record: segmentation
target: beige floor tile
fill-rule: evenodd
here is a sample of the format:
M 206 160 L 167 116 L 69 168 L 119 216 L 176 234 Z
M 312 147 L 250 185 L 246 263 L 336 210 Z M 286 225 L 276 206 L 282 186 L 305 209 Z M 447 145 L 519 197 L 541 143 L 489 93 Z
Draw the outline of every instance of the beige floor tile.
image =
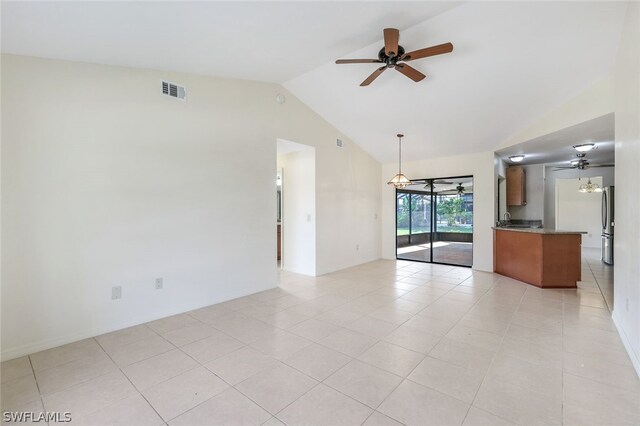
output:
M 340 330 L 340 327 L 326 322 L 313 319 L 309 319 L 294 326 L 288 329 L 290 332 L 314 341 L 318 341 L 329 335 L 334 333 Z
M 439 359 L 458 366 L 477 371 L 486 372 L 493 358 L 494 352 L 451 339 L 445 337 L 441 342 L 437 344 L 429 354 L 429 356 Z
M 562 368 L 562 350 L 560 346 L 556 344 L 548 344 L 515 339 L 509 337 L 505 337 L 499 351 L 500 354 L 506 355 L 517 358 L 535 364 L 550 368 L 558 369 Z
M 427 357 L 419 364 L 407 378 L 410 380 L 468 403 L 472 402 L 482 382 L 484 375 L 482 371 L 471 370 L 448 363 L 431 357 Z
M 230 384 L 235 385 L 254 375 L 264 370 L 274 368 L 280 364 L 278 361 L 256 350 L 249 346 L 247 346 L 209 362 L 204 366 Z
M 266 337 L 251 344 L 252 347 L 267 355 L 280 360 L 283 360 L 293 355 L 297 352 L 309 346 L 313 343 L 312 341 L 287 331 L 278 331 Z
M 38 388 L 36 381 L 33 375 L 27 375 L 3 382 L 0 386 L 1 388 L 1 396 L 0 403 L 2 410 L 12 409 L 12 407 L 20 406 L 40 399 Z
M 315 386 L 318 382 L 292 368 L 285 365 L 279 365 L 275 367 L 258 373 L 250 377 L 237 385 L 236 388 L 259 405 L 274 415 Z
M 187 312 L 187 314 L 196 319 L 204 323 L 210 324 L 214 322 L 221 317 L 230 313 L 233 311 L 218 304 L 219 305 L 214 305 L 205 307 L 191 311 Z
M 280 412 L 277 417 L 286 424 L 293 425 L 302 425 L 300 424 L 323 426 L 327 425 L 340 426 L 342 425 L 347 426 L 362 424 L 372 412 L 370 408 L 322 384 L 320 384 L 307 393 Z
M 562 399 L 556 400 L 548 397 L 544 397 L 537 393 L 508 383 L 494 380 L 485 380 L 480 389 L 472 405 L 517 424 L 536 425 L 558 425 L 562 423 Z
M 132 425 L 139 426 L 157 426 L 164 425 L 164 421 L 141 395 L 137 394 L 136 395 L 126 398 L 93 413 L 77 418 L 73 417 L 72 426 L 128 426 Z
M 118 369 L 109 356 L 105 352 L 100 352 L 95 355 L 85 357 L 51 368 L 36 372 L 36 377 L 41 394 L 49 394 L 54 393 L 99 376 L 117 371 Z
M 376 343 L 379 339 L 347 329 L 343 329 L 322 339 L 319 343 L 330 348 L 334 349 L 354 358 L 364 352 Z
M 130 365 L 122 370 L 135 386 L 139 390 L 143 390 L 169 379 L 198 366 L 197 362 L 187 355 L 179 350 L 175 349 L 170 351 Z
M 640 380 L 631 365 L 623 365 L 611 363 L 606 363 L 601 359 L 595 357 L 576 354 L 565 352 L 563 367 L 565 372 L 586 378 L 615 387 L 640 394 Z
M 425 355 L 414 351 L 409 350 L 393 344 L 385 342 L 379 342 L 357 358 L 369 364 L 390 372 L 399 376 L 405 377 L 424 359 Z
M 34 371 L 37 372 L 50 368 L 59 366 L 66 363 L 86 357 L 99 355 L 104 352 L 94 339 L 87 339 L 61 346 L 29 355 Z
M 381 413 L 374 411 L 369 417 L 363 424 L 363 426 L 402 426 L 402 424 Z
M 174 345 L 179 347 L 205 338 L 214 335 L 219 334 L 219 331 L 210 325 L 198 322 L 194 324 L 179 328 L 162 334 L 163 337 Z
M 444 336 L 455 324 L 457 320 L 446 319 L 442 319 L 426 316 L 417 315 L 412 318 L 403 324 L 403 327 L 413 328 L 419 331 L 441 336 Z
M 256 318 L 266 323 L 274 326 L 281 329 L 286 329 L 302 322 L 311 318 L 309 316 L 294 312 L 286 310 L 272 313 Z
M 245 343 L 250 343 L 262 339 L 275 332 L 277 328 L 259 320 L 247 317 L 242 318 L 232 318 L 219 321 L 212 325 L 232 337 Z
M 5 407 L 2 403 L 2 418 L 0 418 L 0 424 L 5 425 L 34 426 L 42 426 L 43 422 L 37 420 L 37 417 L 44 413 L 44 407 L 40 398 L 35 400 L 21 404 L 9 406 Z M 24 418 L 25 413 L 33 413 L 34 418 L 28 420 Z M 5 422 L 5 416 L 7 417 Z
M 382 338 L 392 332 L 398 325 L 389 322 L 368 316 L 366 316 L 346 326 L 350 330 L 376 338 Z
M 108 355 L 121 367 L 123 367 L 149 358 L 156 355 L 166 352 L 175 348 L 175 347 L 157 334 L 152 337 L 144 339 L 125 345 L 118 345 L 107 351 Z
M 463 423 L 463 426 L 511 426 L 515 425 L 515 424 L 507 420 L 494 415 L 478 408 L 472 406 L 469 411 Z
M 127 398 L 132 397 L 138 394 L 127 378 L 120 371 L 113 373 L 101 376 L 59 392 L 43 397 L 43 401 L 45 409 L 50 412 L 70 412 L 72 416 L 80 418 L 84 416 L 98 411 Z
M 275 417 L 271 417 L 268 421 L 262 424 L 262 426 L 286 426 L 285 424 Z
M 181 347 L 184 352 L 202 364 L 204 364 L 234 351 L 244 346 L 244 343 L 234 338 L 220 332 L 216 332 L 216 334 L 206 338 L 186 345 Z
M 502 341 L 502 335 L 483 330 L 462 325 L 457 325 L 447 333 L 446 337 L 474 346 L 496 352 Z
M 401 347 L 424 354 L 428 354 L 431 350 L 442 338 L 442 336 L 426 332 L 422 332 L 412 327 L 401 326 L 383 338 L 383 340 Z
M 538 393 L 544 396 L 549 396 L 556 400 L 562 400 L 562 371 L 559 369 L 550 368 L 535 364 L 499 353 L 495 357 L 488 373 L 487 377 L 496 381 L 500 381 L 519 386 Z
M 564 420 L 566 424 L 640 424 L 640 393 L 627 391 L 585 378 L 565 373 L 564 378 Z
M 469 405 L 461 401 L 425 387 L 413 382 L 405 380 L 379 407 L 378 411 L 406 425 L 460 425 L 468 412 Z
M 312 344 L 297 352 L 284 360 L 284 363 L 302 372 L 319 381 L 321 381 L 325 379 L 350 361 L 351 357 L 334 350 L 318 344 Z
M 223 381 L 204 367 L 199 367 L 181 374 L 163 382 L 146 389 L 142 392 L 144 396 L 165 421 L 168 421 L 227 389 L 230 386 Z
M 213 425 L 256 426 L 264 424 L 270 419 L 271 415 L 252 401 L 233 388 L 230 388 L 181 415 L 168 423 L 172 426 L 208 426 Z
M 200 323 L 201 322 L 187 314 L 179 314 L 172 316 L 168 317 L 159 319 L 148 323 L 146 325 L 157 333 L 162 334 L 188 326 Z
M 108 352 L 117 348 L 123 346 L 145 339 L 156 337 L 158 335 L 154 331 L 145 325 L 142 324 L 98 336 L 96 340 L 104 350 Z
M 1 382 L 4 382 L 18 378 L 28 375 L 32 375 L 33 373 L 30 361 L 28 356 L 24 356 L 22 357 L 7 361 L 1 362 L 0 376 Z
M 402 378 L 373 366 L 357 360 L 354 360 L 323 381 L 325 384 L 373 408 L 377 408 L 387 396 L 402 382 Z
M 414 314 L 397 308 L 388 306 L 385 306 L 369 314 L 369 316 L 389 322 L 394 324 L 399 325 L 405 322 L 414 316 Z
M 520 326 L 512 323 L 507 330 L 506 337 L 513 339 L 529 341 L 529 342 L 538 343 L 546 345 L 553 345 L 558 346 L 562 345 L 562 329 L 555 332 L 546 330 Z

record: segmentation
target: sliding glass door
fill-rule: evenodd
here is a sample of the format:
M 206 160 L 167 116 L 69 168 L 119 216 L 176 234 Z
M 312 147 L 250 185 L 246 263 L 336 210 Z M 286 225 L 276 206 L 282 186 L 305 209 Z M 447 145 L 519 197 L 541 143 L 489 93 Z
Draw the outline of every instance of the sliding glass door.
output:
M 473 176 L 463 176 L 461 177 L 427 179 L 415 180 L 413 185 L 401 190 L 396 190 L 396 254 L 398 259 L 466 266 L 472 266 L 473 220 Z

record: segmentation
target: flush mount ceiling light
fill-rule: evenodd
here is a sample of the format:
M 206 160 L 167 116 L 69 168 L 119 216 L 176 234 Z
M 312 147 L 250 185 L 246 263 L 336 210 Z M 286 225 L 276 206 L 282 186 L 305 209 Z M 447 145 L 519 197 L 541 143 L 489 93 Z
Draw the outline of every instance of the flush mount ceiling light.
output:
M 411 184 L 411 181 L 402 173 L 401 168 L 401 143 L 404 136 L 403 134 L 398 134 L 397 136 L 399 140 L 399 170 L 397 174 L 386 184 L 393 186 L 398 189 L 402 189 Z
M 518 163 L 522 161 L 526 157 L 523 155 L 514 155 L 509 157 L 510 161 L 515 162 L 513 163 Z
M 602 192 L 602 188 L 596 183 L 592 183 L 589 177 L 587 184 L 581 184 L 579 187 L 579 192 L 584 193 Z
M 582 144 L 574 145 L 573 148 L 580 152 L 587 152 L 594 148 L 595 146 L 595 144 L 591 143 L 586 143 Z

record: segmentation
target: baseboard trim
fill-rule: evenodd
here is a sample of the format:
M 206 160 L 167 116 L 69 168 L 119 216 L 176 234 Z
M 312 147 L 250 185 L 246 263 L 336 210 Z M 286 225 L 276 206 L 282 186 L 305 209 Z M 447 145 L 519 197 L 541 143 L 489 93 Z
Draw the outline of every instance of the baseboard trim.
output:
M 621 326 L 618 315 L 616 315 L 615 309 L 612 315 L 612 319 L 624 346 L 629 356 L 633 366 L 639 378 L 640 378 L 640 359 L 639 355 L 634 352 L 630 342 L 626 333 L 623 327 Z

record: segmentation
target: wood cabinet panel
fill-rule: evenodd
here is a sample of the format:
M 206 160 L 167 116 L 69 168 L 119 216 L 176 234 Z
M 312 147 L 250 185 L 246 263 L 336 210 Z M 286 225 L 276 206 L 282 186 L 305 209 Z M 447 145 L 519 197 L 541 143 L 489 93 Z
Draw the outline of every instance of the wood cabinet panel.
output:
M 517 166 L 513 166 L 506 169 L 507 206 L 522 206 L 527 204 L 526 199 L 526 171 L 523 167 Z

